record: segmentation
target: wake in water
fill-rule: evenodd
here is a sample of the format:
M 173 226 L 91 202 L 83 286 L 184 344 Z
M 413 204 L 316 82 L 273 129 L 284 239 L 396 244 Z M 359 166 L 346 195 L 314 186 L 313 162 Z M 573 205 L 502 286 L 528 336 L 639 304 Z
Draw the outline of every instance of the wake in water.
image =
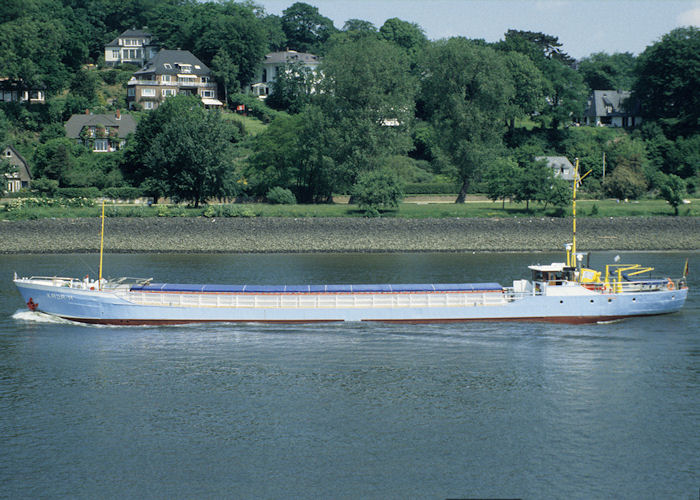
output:
M 25 310 L 21 309 L 16 311 L 11 317 L 16 320 L 34 323 L 43 323 L 66 324 L 75 324 L 77 323 L 61 318 L 40 312 Z

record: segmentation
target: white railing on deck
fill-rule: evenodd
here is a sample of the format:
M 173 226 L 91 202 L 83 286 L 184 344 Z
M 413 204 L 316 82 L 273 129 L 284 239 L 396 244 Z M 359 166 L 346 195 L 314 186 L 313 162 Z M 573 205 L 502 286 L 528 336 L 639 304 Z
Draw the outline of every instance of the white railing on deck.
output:
M 505 294 L 499 292 L 469 293 L 441 293 L 425 294 L 417 293 L 395 294 L 390 293 L 368 294 L 232 294 L 210 293 L 184 293 L 134 292 L 124 294 L 126 299 L 135 304 L 153 306 L 208 308 L 300 309 L 379 308 L 457 307 L 501 305 L 506 302 Z

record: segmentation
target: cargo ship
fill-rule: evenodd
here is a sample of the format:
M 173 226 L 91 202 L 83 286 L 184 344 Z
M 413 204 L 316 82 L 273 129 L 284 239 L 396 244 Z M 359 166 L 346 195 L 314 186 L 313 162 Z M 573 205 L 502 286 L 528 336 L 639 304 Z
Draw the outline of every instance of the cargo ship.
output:
M 116 325 L 141 325 L 222 322 L 260 322 L 283 323 L 366 321 L 420 323 L 483 321 L 539 321 L 573 323 L 589 323 L 679 312 L 687 298 L 687 265 L 678 279 L 652 276 L 653 268 L 634 264 L 609 263 L 602 271 L 583 266 L 584 254 L 576 251 L 576 189 L 580 181 L 577 161 L 576 178 L 573 188 L 573 242 L 566 245 L 566 262 L 529 266 L 530 278 L 514 280 L 511 287 L 496 283 L 408 284 L 333 284 L 287 286 L 156 283 L 151 279 L 123 278 L 108 280 L 102 278 L 102 261 L 104 242 L 104 208 L 103 204 L 99 276 L 96 280 L 49 276 L 14 277 L 14 282 L 29 309 L 77 322 Z

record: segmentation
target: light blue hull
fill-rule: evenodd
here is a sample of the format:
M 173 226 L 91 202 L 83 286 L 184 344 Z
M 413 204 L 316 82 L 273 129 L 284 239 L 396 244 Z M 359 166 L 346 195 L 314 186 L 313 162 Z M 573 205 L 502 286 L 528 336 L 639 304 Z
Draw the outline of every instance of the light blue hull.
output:
M 193 294 L 173 293 L 148 295 L 147 300 L 160 300 L 160 305 L 135 303 L 132 299 L 133 292 L 100 291 L 59 287 L 16 280 L 16 284 L 24 300 L 41 312 L 80 322 L 111 324 L 171 324 L 201 322 L 311 322 L 360 321 L 407 322 L 411 323 L 463 321 L 514 320 L 580 323 L 604 321 L 636 316 L 667 314 L 680 311 L 687 297 L 688 289 L 662 290 L 649 292 L 562 296 L 535 295 L 531 294 L 509 295 L 506 290 L 467 294 L 453 293 L 448 297 L 439 292 L 414 294 L 401 293 L 325 294 L 247 294 L 244 299 L 262 303 L 251 307 L 210 302 L 216 294 Z M 463 300 L 466 305 L 434 305 L 443 300 L 455 302 Z M 411 305 L 410 301 L 432 303 L 424 306 Z M 341 303 L 356 299 L 358 303 L 348 306 Z M 265 301 L 278 301 L 270 307 L 265 306 Z M 230 301 L 233 294 L 226 294 L 222 300 Z M 181 305 L 182 300 L 189 301 L 194 305 Z M 304 306 L 305 301 L 314 303 L 310 306 Z M 286 300 L 293 304 L 284 306 Z

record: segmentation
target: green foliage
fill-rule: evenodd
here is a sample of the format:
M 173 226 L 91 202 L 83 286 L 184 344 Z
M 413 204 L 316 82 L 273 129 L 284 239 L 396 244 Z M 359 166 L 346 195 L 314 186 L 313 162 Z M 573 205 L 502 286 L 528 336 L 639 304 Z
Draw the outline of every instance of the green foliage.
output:
M 133 200 L 142 197 L 143 193 L 141 189 L 133 187 L 109 187 L 102 190 L 103 195 L 108 198 L 122 200 Z
M 255 117 L 265 123 L 269 123 L 281 114 L 277 111 L 271 108 L 254 96 L 249 94 L 236 93 L 229 96 L 233 108 L 240 104 L 245 105 L 246 111 L 247 114 Z
M 642 113 L 645 118 L 658 120 L 668 134 L 674 137 L 681 135 L 685 136 L 697 133 L 700 116 L 700 96 L 697 90 L 700 86 L 700 72 L 697 68 L 700 64 L 700 27 L 686 27 L 676 29 L 663 36 L 661 40 L 646 48 L 638 58 L 636 83 L 634 87 L 634 94 L 642 106 Z
M 486 193 L 492 201 L 501 200 L 504 207 L 506 198 L 515 198 L 516 189 L 517 175 L 519 172 L 517 163 L 512 158 L 504 158 L 494 162 L 489 167 L 484 175 Z
M 397 208 L 404 196 L 401 184 L 397 176 L 392 172 L 384 169 L 361 173 L 358 177 L 358 179 L 352 190 L 352 196 L 360 209 L 368 212 L 368 215 L 376 215 L 378 209 Z
M 57 193 L 59 197 L 69 199 L 89 199 L 93 200 L 101 195 L 100 190 L 95 187 L 86 187 L 78 188 L 72 187 L 74 188 L 59 188 Z M 89 206 L 87 205 L 79 205 L 82 206 Z
M 423 183 L 405 183 L 403 189 L 406 194 L 449 194 L 456 195 L 460 189 L 460 185 L 458 184 L 446 182 L 427 182 Z
M 326 202 L 331 198 L 334 190 L 334 183 L 333 179 L 335 163 L 329 156 L 331 147 L 328 143 L 332 135 L 328 134 L 327 120 L 318 108 L 313 107 L 298 115 L 281 115 L 264 132 L 256 137 L 253 154 L 245 171 L 251 192 L 258 196 L 264 196 L 273 187 L 277 186 L 289 189 L 295 194 L 297 200 L 302 203 Z
M 296 199 L 293 193 L 289 189 L 283 188 L 279 186 L 275 186 L 269 190 L 266 196 L 268 203 L 274 204 L 278 204 L 291 205 L 296 204 Z
M 674 215 L 678 216 L 678 208 L 683 202 L 683 198 L 687 195 L 685 182 L 678 176 L 671 174 L 665 177 L 660 187 L 660 197 L 668 202 L 674 208 Z
M 456 201 L 463 202 L 470 184 L 481 166 L 492 163 L 502 148 L 503 125 L 510 100 L 514 94 L 514 88 L 502 56 L 491 48 L 481 46 L 461 37 L 431 43 L 423 54 L 422 69 L 424 75 L 422 100 L 426 109 L 430 110 L 429 118 L 440 133 L 441 150 L 449 157 L 451 169 L 449 173 L 463 186 Z
M 612 174 L 606 177 L 603 183 L 603 187 L 607 195 L 621 200 L 636 199 L 643 195 L 647 189 L 647 184 L 644 176 L 640 169 L 627 164 L 622 164 L 617 166 Z
M 209 198 L 235 195 L 236 187 L 233 177 L 231 146 L 240 139 L 240 129 L 223 120 L 219 112 L 205 110 L 198 98 L 190 96 L 176 96 L 167 100 L 140 121 L 134 138 L 134 144 L 126 155 L 127 173 L 132 180 L 141 185 L 145 192 L 156 199 L 163 196 L 169 196 L 181 200 L 193 202 L 195 207 Z
M 267 105 L 275 109 L 287 111 L 291 113 L 298 113 L 311 103 L 313 93 L 319 79 L 311 69 L 306 66 L 303 62 L 296 62 L 294 63 L 287 63 L 283 68 L 279 69 L 275 80 L 272 85 L 272 91 L 265 101 Z
M 630 90 L 635 80 L 634 68 L 635 66 L 635 56 L 629 52 L 621 53 L 617 53 L 610 55 L 603 52 L 599 52 L 582 59 L 579 63 L 579 69 L 584 81 L 591 90 L 596 90 L 619 89 Z
M 317 54 L 321 54 L 323 45 L 336 30 L 331 19 L 321 15 L 317 7 L 301 2 L 296 2 L 283 11 L 281 20 L 282 24 L 282 28 L 287 39 L 287 44 L 289 48 L 301 52 L 307 52 Z
M 31 186 L 33 191 L 38 193 L 43 196 L 54 197 L 58 194 L 59 184 L 57 180 L 44 178 L 33 179 Z
M 414 58 L 417 53 L 425 47 L 428 41 L 422 28 L 415 23 L 401 20 L 397 18 L 391 18 L 386 20 L 379 30 L 379 33 L 382 38 L 401 47 Z

